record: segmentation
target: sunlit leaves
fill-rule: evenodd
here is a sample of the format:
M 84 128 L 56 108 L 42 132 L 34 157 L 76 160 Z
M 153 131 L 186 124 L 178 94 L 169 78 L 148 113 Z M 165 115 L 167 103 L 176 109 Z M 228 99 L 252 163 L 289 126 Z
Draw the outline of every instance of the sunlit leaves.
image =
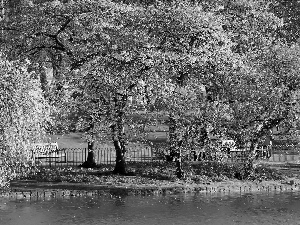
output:
M 12 173 L 30 160 L 32 155 L 31 146 L 33 143 L 41 141 L 45 132 L 46 125 L 50 120 L 49 118 L 50 110 L 43 96 L 40 86 L 39 81 L 33 78 L 33 74 L 27 73 L 27 64 L 23 65 L 18 62 L 9 62 L 1 55 L 0 64 L 0 75 L 1 79 L 0 88 L 0 94 L 1 98 L 0 105 L 0 127 L 1 137 L 0 144 L 1 156 L 4 157 L 4 161 L 3 165 L 5 169 L 9 169 Z M 7 170 L 6 175 L 11 174 Z

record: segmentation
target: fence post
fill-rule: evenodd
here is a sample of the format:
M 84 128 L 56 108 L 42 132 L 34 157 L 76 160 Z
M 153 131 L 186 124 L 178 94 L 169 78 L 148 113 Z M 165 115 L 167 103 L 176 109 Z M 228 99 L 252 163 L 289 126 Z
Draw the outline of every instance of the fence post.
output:
M 69 155 L 69 151 L 68 153 L 67 149 L 65 149 L 66 155 L 66 166 L 68 166 L 68 163 L 69 159 L 68 161 Z
M 32 158 L 33 166 L 37 165 L 36 164 L 36 161 L 34 153 L 34 150 L 32 150 Z
M 111 148 L 107 148 L 107 152 L 106 157 L 107 164 L 111 163 L 109 161 L 109 156 L 111 153 Z
M 100 146 L 98 149 L 98 164 L 103 163 L 104 165 L 104 161 L 102 160 L 103 158 L 103 150 Z
M 144 154 L 145 155 L 144 157 L 145 157 L 146 160 L 145 161 L 149 162 L 151 159 L 149 158 L 151 156 L 149 155 L 149 148 L 146 148 Z M 147 156 L 146 156 L 146 153 L 147 153 Z M 148 157 L 146 158 L 146 157 Z
M 57 149 L 54 153 L 55 160 L 54 161 L 54 166 L 56 169 L 57 165 L 57 160 L 58 158 Z
M 112 163 L 112 155 L 113 149 L 111 147 L 109 155 L 110 161 L 109 159 L 111 165 Z
M 65 157 L 64 163 L 67 163 L 67 159 L 68 155 L 67 157 L 67 151 L 65 147 L 64 149 L 64 159 Z
M 49 160 L 49 166 L 51 169 L 51 153 L 48 155 L 50 155 Z M 45 159 L 45 161 L 46 161 L 46 160 Z
M 105 156 L 104 161 L 106 161 L 106 164 L 109 164 L 108 157 L 109 153 L 110 155 L 111 149 L 112 148 L 108 147 L 103 151 L 105 152 Z

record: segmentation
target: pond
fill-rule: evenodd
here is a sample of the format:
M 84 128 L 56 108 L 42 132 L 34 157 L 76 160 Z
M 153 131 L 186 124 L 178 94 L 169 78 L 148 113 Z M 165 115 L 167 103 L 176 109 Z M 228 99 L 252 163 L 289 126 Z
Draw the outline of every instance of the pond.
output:
M 15 197 L 0 197 L 0 224 L 13 225 L 62 224 L 66 225 L 71 224 L 110 224 L 134 225 L 141 224 L 145 225 L 160 224 L 184 224 L 188 225 L 193 224 L 269 224 L 300 224 L 300 192 L 290 192 L 288 193 L 273 193 L 239 194 L 222 195 L 218 194 L 189 194 L 146 196 L 121 196 L 103 195 L 97 196 L 51 197 L 19 199 Z

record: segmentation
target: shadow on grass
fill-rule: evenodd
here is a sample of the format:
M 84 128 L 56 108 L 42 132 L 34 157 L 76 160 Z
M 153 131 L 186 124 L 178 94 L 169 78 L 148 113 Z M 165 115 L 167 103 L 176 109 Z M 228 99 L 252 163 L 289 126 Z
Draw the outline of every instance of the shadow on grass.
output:
M 132 182 L 145 180 L 152 181 L 158 180 L 171 181 L 177 180 L 175 170 L 176 170 L 174 162 L 127 162 L 127 173 L 124 175 L 113 174 L 114 165 L 101 165 L 93 169 L 71 168 L 36 168 L 36 170 L 32 171 L 26 176 L 23 179 L 35 180 L 43 182 L 91 182 L 101 183 L 110 182 Z M 283 176 L 280 171 L 263 166 L 257 167 L 254 174 L 250 177 L 237 177 L 237 173 L 243 173 L 243 165 L 239 164 L 229 164 L 214 162 L 201 162 L 196 164 L 190 163 L 183 163 L 183 168 L 185 172 L 185 178 L 195 182 L 201 182 L 205 180 L 218 181 L 233 179 L 262 180 L 280 180 Z
M 113 172 L 114 166 L 110 165 L 101 165 L 95 170 L 91 170 L 86 172 L 91 175 L 93 174 L 99 176 L 99 177 L 104 176 L 117 176 L 115 175 L 132 177 L 132 176 L 152 179 L 161 180 L 173 180 L 175 172 L 174 168 L 175 164 L 164 162 L 128 162 L 126 168 L 127 166 L 127 173 L 123 175 L 116 174 Z

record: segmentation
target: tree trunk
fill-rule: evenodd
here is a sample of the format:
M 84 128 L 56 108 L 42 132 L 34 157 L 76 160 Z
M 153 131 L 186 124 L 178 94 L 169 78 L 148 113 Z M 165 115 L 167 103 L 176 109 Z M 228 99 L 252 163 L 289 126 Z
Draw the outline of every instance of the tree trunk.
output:
M 256 158 L 256 144 L 259 142 L 260 138 L 269 133 L 271 129 L 281 123 L 286 117 L 282 117 L 280 118 L 272 118 L 265 121 L 261 125 L 253 136 L 251 141 L 250 150 L 248 157 L 246 161 L 244 170 L 245 170 L 244 178 L 254 173 L 255 171 L 254 162 Z M 285 113 L 286 115 L 284 116 L 287 116 L 287 111 Z
M 79 166 L 86 168 L 92 168 L 96 167 L 95 156 L 94 150 L 95 146 L 94 133 L 94 123 L 92 122 L 91 121 L 89 129 L 92 133 L 92 140 L 89 140 L 88 143 L 88 155 L 86 161 L 81 165 Z
M 125 155 L 125 146 L 118 140 L 114 140 L 114 145 L 116 152 L 116 164 L 113 173 L 117 174 L 124 175 L 126 174 L 126 170 Z
M 180 141 L 178 146 L 177 149 L 177 157 L 175 158 L 176 166 L 176 174 L 177 178 L 181 179 L 184 175 L 184 173 L 182 167 L 182 156 L 180 148 L 181 148 L 182 142 L 183 141 Z
M 48 83 L 47 79 L 47 75 L 44 68 L 43 69 L 42 63 L 40 67 L 39 66 L 39 70 L 40 78 L 41 88 L 43 92 L 44 98 L 45 96 L 46 100 L 49 94 Z
M 116 152 L 116 164 L 113 173 L 122 175 L 126 175 L 126 168 L 125 157 L 126 149 L 125 144 L 126 146 L 125 135 L 125 126 L 124 128 L 125 113 L 124 109 L 126 104 L 127 98 L 124 97 L 120 100 L 119 101 L 116 97 L 115 99 L 115 103 L 117 107 L 115 122 L 111 127 L 112 131 L 112 137 L 114 145 Z
M 244 174 L 242 178 L 243 179 L 249 176 L 255 172 L 254 169 L 255 169 L 254 166 L 254 161 L 256 157 L 256 150 L 255 145 L 256 147 L 256 141 L 251 141 L 250 149 L 249 150 L 249 154 L 245 164 L 244 170 Z
M 181 179 L 184 175 L 184 173 L 182 167 L 182 160 L 181 151 L 180 151 L 183 141 L 184 140 L 179 140 L 178 142 L 178 138 L 179 138 L 176 133 L 177 126 L 176 119 L 175 119 L 173 114 L 170 114 L 169 117 L 169 128 L 170 148 L 170 155 L 166 157 L 166 160 L 169 161 L 175 161 L 176 167 L 176 174 L 177 178 Z
M 88 168 L 92 168 L 96 167 L 95 156 L 94 151 L 94 147 L 95 143 L 94 141 L 90 141 L 89 143 L 88 141 L 88 154 L 87 159 L 81 166 L 81 167 Z
M 166 156 L 166 161 L 175 161 L 173 160 L 177 157 L 179 157 L 177 150 L 177 145 L 178 145 L 177 141 L 176 128 L 176 120 L 173 115 L 174 114 L 170 114 L 169 117 L 169 156 Z

